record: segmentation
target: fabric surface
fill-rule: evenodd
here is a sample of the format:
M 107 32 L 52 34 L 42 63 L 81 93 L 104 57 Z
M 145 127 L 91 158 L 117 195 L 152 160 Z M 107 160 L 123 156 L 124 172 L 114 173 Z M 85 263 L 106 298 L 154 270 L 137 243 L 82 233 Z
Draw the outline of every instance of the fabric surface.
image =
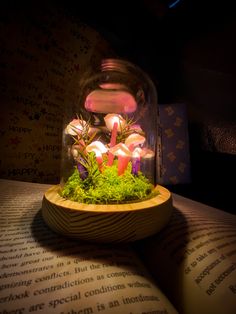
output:
M 159 105 L 159 119 L 160 123 L 159 130 L 159 139 L 157 165 L 157 182 L 166 185 L 170 184 L 189 183 L 190 181 L 190 162 L 189 149 L 188 126 L 188 119 L 185 104 L 179 103 Z

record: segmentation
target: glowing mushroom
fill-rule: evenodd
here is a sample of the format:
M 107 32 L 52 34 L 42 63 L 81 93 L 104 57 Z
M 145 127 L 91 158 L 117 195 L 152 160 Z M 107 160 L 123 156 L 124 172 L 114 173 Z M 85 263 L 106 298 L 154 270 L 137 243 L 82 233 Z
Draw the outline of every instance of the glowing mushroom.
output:
M 143 149 L 141 154 L 142 158 L 146 159 L 150 159 L 154 157 L 155 155 L 154 151 L 150 150 L 152 149 L 145 148 Z
M 118 175 L 122 175 L 126 169 L 131 158 L 132 154 L 129 149 L 125 144 L 121 143 L 119 143 L 110 149 L 110 151 L 113 155 L 118 156 Z
M 86 121 L 78 119 L 73 119 L 67 126 L 64 133 L 69 134 L 74 136 L 82 133 L 85 126 L 87 124 Z
M 133 124 L 130 126 L 130 130 L 140 133 L 143 132 L 142 129 L 139 124 Z
M 104 118 L 105 123 L 108 130 L 112 131 L 113 128 L 115 123 L 117 123 L 117 131 L 120 132 L 122 128 L 126 125 L 126 121 L 121 115 L 117 114 L 107 114 Z
M 96 156 L 96 159 L 100 167 L 100 165 L 101 165 L 103 161 L 102 154 L 106 153 L 108 149 L 106 147 L 102 142 L 98 141 L 95 141 L 93 142 L 86 147 L 86 151 L 89 152 L 94 152 Z
M 126 138 L 125 143 L 125 145 L 132 151 L 133 151 L 135 147 L 144 143 L 146 139 L 145 138 L 145 137 L 137 133 L 134 133 L 130 135 Z

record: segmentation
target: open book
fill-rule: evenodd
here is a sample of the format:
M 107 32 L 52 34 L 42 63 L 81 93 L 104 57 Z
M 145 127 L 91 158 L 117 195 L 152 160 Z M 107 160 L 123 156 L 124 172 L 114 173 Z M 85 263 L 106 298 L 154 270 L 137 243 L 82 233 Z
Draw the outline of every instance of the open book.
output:
M 152 237 L 132 244 L 119 245 L 86 243 L 78 240 L 66 238 L 51 231 L 43 221 L 40 209 L 44 192 L 48 189 L 49 185 L 4 180 L 0 180 L 0 206 L 1 210 L 0 231 L 0 313 L 59 313 L 63 314 L 118 313 L 164 314 L 168 313 L 236 314 L 236 216 L 218 210 L 184 198 L 173 194 L 175 208 L 171 220 L 164 230 Z

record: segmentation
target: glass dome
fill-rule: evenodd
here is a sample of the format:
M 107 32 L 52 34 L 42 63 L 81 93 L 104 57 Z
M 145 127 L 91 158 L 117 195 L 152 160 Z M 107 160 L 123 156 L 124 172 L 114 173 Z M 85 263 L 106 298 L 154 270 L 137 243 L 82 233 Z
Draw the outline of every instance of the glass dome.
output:
M 67 119 L 63 132 L 62 164 L 61 171 L 61 194 L 64 198 L 83 203 L 118 203 L 139 201 L 151 196 L 154 190 L 155 182 L 157 131 L 157 94 L 153 83 L 146 73 L 134 64 L 120 59 L 104 59 L 99 66 L 83 76 L 79 84 L 80 93 L 76 111 Z

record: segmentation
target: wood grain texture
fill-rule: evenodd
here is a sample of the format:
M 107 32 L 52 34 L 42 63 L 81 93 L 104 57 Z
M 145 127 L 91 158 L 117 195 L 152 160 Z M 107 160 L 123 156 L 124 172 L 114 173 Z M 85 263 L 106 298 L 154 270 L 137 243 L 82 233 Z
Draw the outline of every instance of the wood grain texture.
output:
M 66 236 L 83 239 L 89 241 L 112 243 L 110 242 L 128 242 L 138 240 L 154 234 L 162 229 L 168 222 L 172 212 L 172 200 L 171 193 L 163 187 L 158 185 L 156 189 L 161 193 L 150 199 L 144 201 L 122 204 L 105 204 L 103 205 L 79 203 L 64 199 L 59 195 L 60 185 L 52 187 L 45 193 L 42 204 L 42 213 L 45 221 L 51 229 Z

